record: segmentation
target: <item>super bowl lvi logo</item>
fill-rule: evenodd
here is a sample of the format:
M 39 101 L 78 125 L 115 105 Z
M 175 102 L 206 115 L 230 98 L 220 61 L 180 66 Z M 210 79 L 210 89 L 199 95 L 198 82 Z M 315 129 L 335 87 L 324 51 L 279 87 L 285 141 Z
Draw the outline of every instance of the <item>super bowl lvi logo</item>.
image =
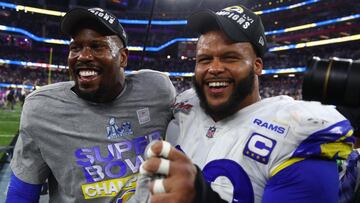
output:
M 116 123 L 115 118 L 110 118 L 108 126 L 106 128 L 107 138 L 109 139 L 113 139 L 124 136 L 132 135 L 133 133 L 130 122 L 123 122 L 120 128 Z

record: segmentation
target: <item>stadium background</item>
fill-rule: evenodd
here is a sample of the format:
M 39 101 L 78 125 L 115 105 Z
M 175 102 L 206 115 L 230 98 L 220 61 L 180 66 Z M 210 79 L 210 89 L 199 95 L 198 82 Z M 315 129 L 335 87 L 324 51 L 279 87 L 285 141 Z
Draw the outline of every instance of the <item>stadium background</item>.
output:
M 213 0 L 71 0 L 22 0 L 0 1 L 0 202 L 4 202 L 4 197 L 10 174 L 8 163 L 11 158 L 11 147 L 16 139 L 23 97 L 34 89 L 47 84 L 70 80 L 66 63 L 69 39 L 59 31 L 59 24 L 61 16 L 69 9 L 75 7 L 99 7 L 108 9 L 118 17 L 128 34 L 130 55 L 127 72 L 145 68 L 167 72 L 179 93 L 190 88 L 194 65 L 195 45 L 197 36 L 186 29 L 186 17 L 195 11 L 207 8 L 218 10 L 224 7 L 240 3 L 255 11 L 261 16 L 265 27 L 269 50 L 264 59 L 265 68 L 260 80 L 261 86 L 260 91 L 263 98 L 283 94 L 291 96 L 297 99 L 301 99 L 302 92 L 301 88 L 304 74 L 309 60 L 314 56 L 325 58 L 336 57 L 360 60 L 360 1 L 356 0 L 229 0 L 225 1 Z M 16 101 L 14 108 L 7 99 L 9 92 L 14 93 Z

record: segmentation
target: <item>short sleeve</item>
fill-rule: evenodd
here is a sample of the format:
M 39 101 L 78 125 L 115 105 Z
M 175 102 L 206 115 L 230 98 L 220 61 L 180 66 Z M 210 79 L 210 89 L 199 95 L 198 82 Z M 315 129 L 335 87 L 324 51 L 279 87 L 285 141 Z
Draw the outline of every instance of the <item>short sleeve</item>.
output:
M 27 183 L 34 184 L 39 184 L 44 183 L 50 172 L 50 171 L 47 165 L 43 159 L 38 145 L 34 138 L 29 131 L 30 131 L 31 121 L 31 113 L 33 110 L 32 108 L 28 108 L 31 104 L 24 104 L 24 106 L 21 118 L 19 136 L 16 143 L 12 160 L 10 165 L 12 170 L 16 177 L 23 181 Z
M 330 203 L 338 203 L 339 180 L 336 162 L 327 160 L 315 159 L 308 159 L 294 164 L 278 173 L 267 182 L 265 187 L 262 202 L 265 203 L 280 202 L 303 203 L 323 202 Z

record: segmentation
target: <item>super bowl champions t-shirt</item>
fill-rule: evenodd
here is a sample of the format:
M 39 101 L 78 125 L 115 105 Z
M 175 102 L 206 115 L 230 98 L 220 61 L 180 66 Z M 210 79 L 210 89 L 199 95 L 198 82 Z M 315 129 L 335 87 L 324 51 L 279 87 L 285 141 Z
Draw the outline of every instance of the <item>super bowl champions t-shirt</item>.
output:
M 11 163 L 11 168 L 16 177 L 27 183 L 34 184 L 43 184 L 48 178 L 50 197 L 50 202 L 119 202 L 124 203 L 134 193 L 136 178 L 140 164 L 144 161 L 143 153 L 146 146 L 151 140 L 161 139 L 164 135 L 166 127 L 172 115 L 170 108 L 174 101 L 175 90 L 169 78 L 161 73 L 147 70 L 126 76 L 126 82 L 125 89 L 113 102 L 101 104 L 88 102 L 78 97 L 71 89 L 75 84 L 71 82 L 63 82 L 43 87 L 28 96 L 24 105 L 21 119 L 19 136 Z

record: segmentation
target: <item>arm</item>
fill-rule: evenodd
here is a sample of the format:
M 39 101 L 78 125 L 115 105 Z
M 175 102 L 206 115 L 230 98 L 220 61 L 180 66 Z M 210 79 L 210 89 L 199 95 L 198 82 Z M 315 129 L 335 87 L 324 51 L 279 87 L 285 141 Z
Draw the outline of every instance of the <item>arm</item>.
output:
M 282 170 L 269 179 L 265 187 L 263 198 L 263 203 L 281 202 L 302 203 L 322 202 L 333 203 L 338 203 L 339 183 L 339 179 L 336 162 L 332 161 L 316 159 L 308 159 L 294 164 Z
M 13 174 L 12 174 L 9 187 L 8 198 L 7 202 L 37 202 L 39 198 L 38 190 L 41 190 L 41 187 L 48 177 L 51 171 L 42 157 L 41 151 L 35 138 L 32 134 L 32 129 L 39 127 L 33 122 L 41 115 L 33 108 L 37 105 L 27 101 L 24 105 L 20 121 L 19 137 L 17 139 L 12 159 L 10 165 Z M 20 201 L 22 197 L 24 201 Z
M 19 179 L 13 174 L 11 176 L 10 183 L 8 189 L 6 201 L 6 203 L 14 203 L 12 202 L 21 203 L 35 203 L 39 201 L 40 194 L 42 186 L 42 184 L 32 184 L 26 183 Z

